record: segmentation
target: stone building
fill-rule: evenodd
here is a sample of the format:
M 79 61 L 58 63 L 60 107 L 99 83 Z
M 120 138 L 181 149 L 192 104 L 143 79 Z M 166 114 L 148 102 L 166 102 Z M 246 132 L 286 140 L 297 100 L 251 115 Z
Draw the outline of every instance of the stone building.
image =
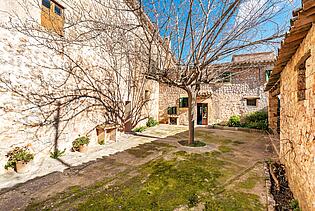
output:
M 234 55 L 231 62 L 215 65 L 220 68 L 220 75 L 217 80 L 213 83 L 202 86 L 197 100 L 196 115 L 196 120 L 197 125 L 207 125 L 225 122 L 233 115 L 243 115 L 255 111 L 266 109 L 267 105 L 267 98 L 264 89 L 266 82 L 273 67 L 274 55 L 272 52 L 263 52 L 259 53 L 238 55 Z M 184 90 L 179 89 L 160 84 L 159 113 L 159 121 L 163 123 L 188 125 L 188 121 L 187 114 L 188 100 L 187 95 Z
M 302 8 L 293 12 L 293 17 L 290 29 L 281 45 L 275 66 L 272 71 L 271 76 L 266 88 L 269 93 L 269 127 L 280 132 L 280 156 L 281 162 L 285 165 L 290 187 L 294 195 L 299 201 L 300 207 L 304 210 L 315 210 L 315 109 L 315 29 L 315 2 L 310 0 L 302 0 Z
M 90 145 L 97 145 L 100 139 L 114 140 L 126 130 L 132 129 L 131 120 L 137 118 L 141 125 L 141 120 L 149 117 L 158 118 L 158 105 L 159 83 L 146 80 L 142 73 L 144 66 L 137 57 L 143 48 L 132 35 L 116 29 L 101 27 L 120 25 L 138 25 L 138 16 L 130 7 L 133 1 L 122 0 L 110 1 L 103 1 L 102 10 L 95 2 L 88 0 L 21 0 L 17 1 L 7 0 L 0 0 L 0 7 L 0 80 L 0 174 L 5 173 L 4 166 L 6 162 L 5 154 L 16 146 L 23 146 L 31 144 L 31 148 L 36 155 L 34 160 L 36 168 L 41 168 L 41 162 L 49 157 L 49 152 L 53 150 L 55 143 L 55 137 L 58 136 L 58 148 L 70 150 L 74 139 L 81 135 L 88 135 L 91 139 Z M 58 105 L 56 99 L 60 99 L 59 103 L 63 106 L 58 117 L 61 119 L 57 128 L 55 124 L 50 124 L 57 115 Z M 142 35 L 145 29 L 137 28 L 135 34 Z M 124 124 L 125 128 L 121 127 L 118 123 Z

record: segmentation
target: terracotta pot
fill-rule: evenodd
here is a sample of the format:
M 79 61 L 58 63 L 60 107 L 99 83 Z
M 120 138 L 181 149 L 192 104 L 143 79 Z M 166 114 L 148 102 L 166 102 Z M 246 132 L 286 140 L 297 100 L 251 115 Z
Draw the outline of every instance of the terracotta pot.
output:
M 26 167 L 27 163 L 23 161 L 17 161 L 16 164 L 16 168 L 15 169 L 17 173 L 22 173 L 26 172 Z
M 79 148 L 79 152 L 83 153 L 87 152 L 88 148 L 88 146 L 86 145 L 80 145 Z

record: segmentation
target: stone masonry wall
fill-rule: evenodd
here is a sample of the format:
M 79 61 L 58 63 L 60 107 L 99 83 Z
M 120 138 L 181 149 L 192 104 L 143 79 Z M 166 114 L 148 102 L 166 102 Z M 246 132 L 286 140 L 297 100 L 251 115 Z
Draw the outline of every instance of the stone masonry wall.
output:
M 244 115 L 251 112 L 262 110 L 266 110 L 267 106 L 267 100 L 263 85 L 256 87 L 249 85 L 251 84 L 234 84 L 222 85 L 213 89 L 213 93 L 211 99 L 210 109 L 209 116 L 209 124 L 219 123 L 223 121 L 227 121 L 232 115 Z M 257 101 L 257 106 L 248 106 L 246 100 L 246 96 L 256 96 L 260 98 Z
M 54 142 L 55 130 L 53 126 L 41 127 L 43 128 L 25 126 L 25 124 L 30 124 L 39 118 L 38 113 L 32 112 L 22 114 L 22 110 L 29 107 L 29 103 L 24 100 L 19 96 L 13 93 L 4 91 L 0 86 L 0 164 L 0 174 L 6 174 L 4 167 L 6 160 L 5 155 L 8 151 L 16 146 L 20 146 L 31 145 L 30 149 L 35 153 L 35 158 L 32 165 L 34 171 L 41 166 L 43 159 L 49 159 L 49 151 L 53 150 Z M 21 76 L 27 75 L 34 70 L 46 72 L 44 69 L 35 66 L 42 64 L 48 65 L 51 62 L 49 58 L 42 56 L 48 53 L 47 49 L 41 49 L 29 46 L 31 39 L 8 30 L 0 29 L 0 52 L 1 56 L 0 63 L 1 70 L 0 75 L 11 72 L 11 76 L 15 79 L 18 84 Z M 103 122 L 99 111 L 87 111 L 66 123 L 60 123 L 60 129 L 64 130 L 59 139 L 58 145 L 60 150 L 67 149 L 68 154 L 72 146 L 72 141 L 80 135 L 88 134 L 91 139 L 91 145 L 97 145 L 97 137 L 95 127 Z M 36 86 L 35 83 L 32 85 L 32 81 L 22 81 L 22 83 L 29 83 L 30 86 Z
M 231 70 L 233 74 L 231 83 L 222 83 L 203 85 L 199 93 L 207 93 L 205 97 L 200 97 L 197 99 L 197 103 L 208 103 L 208 124 L 213 124 L 227 121 L 232 115 L 243 115 L 252 112 L 262 110 L 267 110 L 267 96 L 264 90 L 264 85 L 266 81 L 265 76 L 265 71 L 272 69 L 271 62 L 267 64 L 263 63 L 258 67 L 254 67 L 246 68 L 245 70 L 240 68 Z M 159 118 L 160 123 L 168 123 L 169 117 L 167 114 L 168 107 L 177 106 L 178 116 L 178 124 L 188 125 L 187 116 L 188 112 L 186 108 L 179 108 L 179 98 L 187 96 L 184 90 L 177 89 L 160 83 Z M 247 106 L 246 97 L 257 97 L 257 106 Z
M 49 152 L 53 150 L 54 144 L 55 129 L 52 125 L 39 128 L 35 125 L 32 127 L 28 126 L 42 117 L 36 109 L 30 110 L 27 114 L 21 110 L 32 107 L 32 103 L 27 102 L 17 95 L 4 89 L 4 85 L 0 82 L 0 175 L 5 177 L 8 172 L 3 168 L 7 160 L 5 156 L 7 152 L 16 146 L 21 146 L 30 145 L 31 150 L 36 154 L 31 166 L 34 171 L 41 168 L 42 160 L 50 159 Z M 0 75 L 1 79 L 7 77 L 17 85 L 21 84 L 29 87 L 31 91 L 36 91 L 40 79 L 32 76 L 33 72 L 44 77 L 42 78 L 46 80 L 48 79 L 57 84 L 63 77 L 62 73 L 56 69 L 45 68 L 57 65 L 63 66 L 65 59 L 60 55 L 56 55 L 51 51 L 46 48 L 34 46 L 35 41 L 31 38 L 14 31 L 0 28 Z M 67 122 L 61 122 L 59 127 L 62 132 L 59 138 L 58 147 L 61 150 L 66 149 L 66 154 L 71 153 L 72 141 L 80 135 L 88 135 L 91 140 L 90 145 L 97 145 L 97 136 L 95 127 L 105 122 L 104 116 L 101 110 L 88 110 Z M 143 112 L 146 117 L 149 116 L 158 117 L 158 99 L 159 87 L 157 82 L 147 82 L 145 89 L 150 89 L 150 98 L 151 100 Z M 87 57 L 94 67 L 104 65 L 104 62 L 93 49 L 80 48 L 73 51 L 74 57 L 78 56 Z M 0 23 L 6 21 L 4 17 L 8 17 L 8 13 L 1 12 L 6 9 L 8 10 L 15 9 L 10 0 L 0 1 L 1 10 L 0 13 Z M 36 9 L 31 11 L 36 20 L 40 21 L 40 10 Z M 121 84 L 121 95 L 125 96 L 125 86 Z M 71 88 L 79 83 L 67 84 Z M 17 10 L 23 16 L 22 11 Z M 101 79 L 105 76 L 101 76 L 97 79 Z M 76 106 L 80 107 L 81 102 Z M 119 131 L 117 138 L 119 139 Z M 91 71 L 92 68 L 87 68 Z M 122 73 L 125 70 L 121 69 Z
M 280 135 L 281 157 L 282 162 L 285 164 L 290 186 L 295 196 L 299 201 L 300 205 L 303 210 L 315 210 L 315 108 L 315 44 L 315 27 L 313 26 L 295 54 L 288 63 L 281 74 L 280 89 L 281 96 L 280 100 L 281 107 L 280 122 L 281 128 Z M 296 65 L 305 54 L 311 49 L 311 57 L 306 62 L 306 99 L 298 102 L 297 93 L 297 87 L 298 73 L 296 70 Z

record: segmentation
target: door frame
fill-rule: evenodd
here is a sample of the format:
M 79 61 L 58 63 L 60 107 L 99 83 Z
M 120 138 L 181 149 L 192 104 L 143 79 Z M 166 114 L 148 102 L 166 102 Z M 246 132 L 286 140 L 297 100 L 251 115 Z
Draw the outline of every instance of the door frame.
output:
M 197 125 L 203 125 L 208 125 L 208 103 L 197 103 Z M 202 109 L 202 113 L 200 109 L 200 107 Z M 206 109 L 206 112 L 204 112 L 204 109 Z M 200 117 L 201 119 L 201 124 L 200 123 Z

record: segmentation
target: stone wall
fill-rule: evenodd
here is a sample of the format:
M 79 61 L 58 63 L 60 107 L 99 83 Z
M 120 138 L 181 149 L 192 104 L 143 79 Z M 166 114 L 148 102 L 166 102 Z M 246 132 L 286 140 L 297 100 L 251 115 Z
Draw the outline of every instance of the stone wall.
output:
M 290 186 L 295 196 L 298 200 L 303 210 L 315 210 L 315 109 L 315 53 L 315 27 L 313 26 L 295 54 L 281 73 L 280 87 L 280 95 L 281 107 L 280 122 L 281 128 L 280 135 L 281 161 L 285 164 Z M 296 65 L 300 62 L 302 57 L 307 54 L 311 49 L 311 56 L 306 61 L 306 81 L 305 100 L 298 101 L 297 93 L 298 87 L 298 73 Z
M 23 93 L 31 92 L 36 94 L 57 92 L 62 83 L 68 75 L 60 68 L 66 68 L 72 64 L 64 56 L 43 46 L 37 47 L 38 42 L 32 38 L 24 35 L 14 30 L 10 30 L 0 27 L 0 74 L 1 80 L 13 82 L 9 84 L 19 89 L 25 88 Z M 19 95 L 9 90 L 5 83 L 0 83 L 0 175 L 7 174 L 4 168 L 7 159 L 5 155 L 9 150 L 16 146 L 21 146 L 30 145 L 31 150 L 35 153 L 34 168 L 41 168 L 42 161 L 46 159 L 51 159 L 48 154 L 53 148 L 55 143 L 54 139 L 56 131 L 53 125 L 41 126 L 37 124 L 44 118 L 43 114 L 46 110 L 40 111 L 33 103 L 26 100 L 24 96 Z M 114 60 L 120 71 L 119 74 L 128 80 L 120 80 L 122 84 L 114 84 L 117 88 L 117 101 L 122 102 L 130 100 L 136 106 L 138 98 L 142 99 L 144 90 L 149 90 L 150 101 L 143 109 L 141 113 L 144 118 L 151 116 L 158 119 L 158 102 L 159 86 L 157 82 L 147 81 L 139 91 L 129 92 L 127 83 L 129 79 L 124 57 L 120 55 L 115 58 L 106 55 L 101 58 L 99 46 L 91 47 L 95 44 L 84 43 L 84 47 L 79 45 L 69 45 L 63 50 L 68 54 L 85 69 L 89 71 L 88 75 L 92 81 L 93 85 L 101 85 L 100 89 L 105 92 L 109 81 L 119 80 L 116 78 L 103 74 L 102 70 L 106 69 L 108 63 Z M 66 148 L 66 153 L 71 153 L 72 141 L 80 135 L 88 135 L 91 140 L 90 145 L 98 145 L 97 141 L 96 126 L 103 124 L 106 120 L 104 111 L 99 108 L 88 109 L 67 121 L 60 122 L 59 131 L 58 148 L 62 150 Z M 0 2 L 1 12 L 0 10 L 1 24 L 5 24 L 9 16 L 9 12 L 17 11 L 21 17 L 29 18 L 17 4 L 9 4 L 13 1 L 5 0 Z M 70 95 L 83 86 L 87 78 L 83 76 L 81 81 L 76 81 L 69 79 L 64 87 L 63 92 Z M 70 106 L 66 107 L 62 112 L 65 116 L 70 115 L 68 112 L 74 111 L 88 105 L 88 100 L 84 99 L 78 99 Z M 40 23 L 40 10 L 38 7 L 32 8 L 30 5 L 30 14 L 34 19 L 34 23 Z M 50 117 L 52 120 L 56 114 L 55 111 Z M 139 84 L 134 83 L 132 87 L 138 87 Z M 65 36 L 73 34 L 66 31 Z M 41 85 L 48 84 L 46 88 Z M 143 74 L 139 73 L 138 74 L 144 78 Z M 92 99 L 89 103 L 95 103 Z M 52 111 L 55 107 L 49 107 Z M 118 131 L 118 139 L 121 132 Z M 38 1 L 39 5 L 42 1 Z M 49 99 L 48 95 L 45 99 Z
M 209 124 L 213 124 L 222 122 L 226 121 L 233 115 L 243 115 L 247 114 L 251 112 L 262 110 L 266 110 L 267 106 L 267 100 L 263 85 L 258 86 L 254 86 L 249 83 L 242 84 L 228 84 L 226 85 L 222 84 L 217 87 L 213 88 L 210 107 L 209 118 Z M 248 106 L 246 99 L 248 97 L 253 97 L 257 97 L 257 106 Z
M 35 170 L 40 167 L 42 159 L 49 159 L 49 152 L 52 150 L 55 143 L 54 138 L 56 131 L 52 125 L 43 127 L 30 126 L 40 118 L 41 114 L 34 110 L 34 112 L 30 111 L 26 112 L 22 110 L 29 108 L 31 104 L 18 95 L 1 88 L 2 84 L 0 86 L 0 140 L 1 144 L 0 149 L 0 174 L 5 174 L 4 166 L 6 162 L 5 154 L 11 149 L 17 146 L 21 146 L 30 145 L 30 149 L 35 153 L 35 158 L 33 162 L 37 165 L 32 169 Z M 29 45 L 32 39 L 26 37 L 18 33 L 2 29 L 0 31 L 0 53 L 2 56 L 0 61 L 1 71 L 1 76 L 7 73 L 11 73 L 17 84 L 20 83 L 26 84 L 36 88 L 36 82 L 24 80 L 24 76 L 28 76 L 34 70 L 46 73 L 51 70 L 36 66 L 41 64 L 47 66 L 51 62 L 49 57 L 42 56 L 50 52 L 46 49 L 40 49 Z M 60 123 L 60 136 L 58 142 L 59 150 L 67 149 L 68 154 L 72 146 L 72 141 L 80 135 L 88 135 L 91 140 L 90 146 L 97 145 L 97 136 L 95 128 L 97 125 L 101 124 L 103 120 L 101 111 L 87 111 L 69 121 Z M 55 74 L 57 75 L 57 70 Z
M 252 61 L 259 61 L 257 62 L 264 61 L 269 61 L 274 59 L 275 57 L 273 52 L 261 52 L 259 53 L 246 54 L 238 55 L 233 55 L 232 58 L 232 62 Z
M 159 99 L 159 122 L 164 124 L 168 124 L 169 120 L 169 116 L 167 112 L 168 107 L 177 107 L 178 117 L 178 124 L 187 125 L 188 125 L 187 119 L 188 117 L 187 115 L 188 113 L 186 108 L 179 108 L 179 98 L 182 96 L 187 96 L 186 92 L 184 90 L 177 88 L 173 87 L 169 87 L 169 86 L 164 84 L 160 84 Z
M 197 103 L 208 103 L 208 124 L 213 124 L 227 121 L 232 115 L 244 115 L 251 112 L 262 110 L 267 110 L 267 96 L 263 89 L 266 82 L 265 71 L 272 69 L 272 62 L 269 58 L 269 62 L 265 63 L 263 62 L 258 65 L 252 66 L 250 65 L 243 68 L 231 68 L 230 72 L 233 73 L 231 82 L 203 85 L 199 93 L 200 95 L 197 100 Z M 178 124 L 188 125 L 187 116 L 188 112 L 186 108 L 179 108 L 179 98 L 187 96 L 184 90 L 167 86 L 167 85 L 160 84 L 160 92 L 159 121 L 162 123 L 168 123 L 170 117 L 167 113 L 168 106 L 169 107 L 177 106 L 178 116 Z M 257 98 L 257 106 L 248 106 L 246 100 L 248 98 Z M 271 53 L 267 53 L 268 56 Z

